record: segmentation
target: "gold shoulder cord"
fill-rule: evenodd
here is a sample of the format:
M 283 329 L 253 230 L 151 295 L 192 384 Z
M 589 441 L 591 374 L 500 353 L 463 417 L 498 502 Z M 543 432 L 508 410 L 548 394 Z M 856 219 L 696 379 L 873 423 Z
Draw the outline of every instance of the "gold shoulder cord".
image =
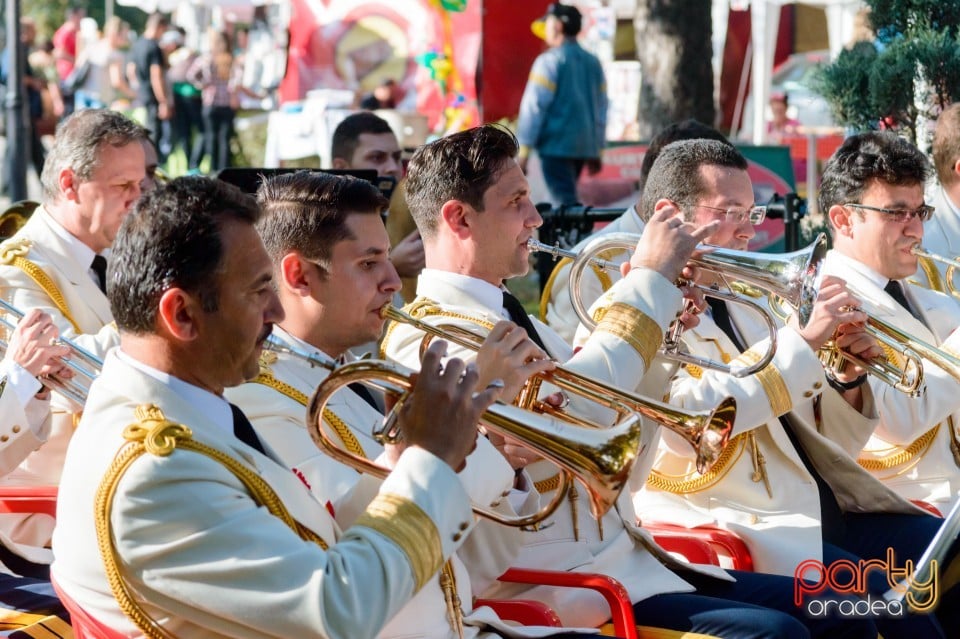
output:
M 73 317 L 62 293 L 49 275 L 33 262 L 26 258 L 32 243 L 28 240 L 21 240 L 16 242 L 8 242 L 0 247 L 0 263 L 19 268 L 43 290 L 61 313 L 70 323 L 78 334 L 83 332 Z
M 350 430 L 346 423 L 329 409 L 324 409 L 323 418 L 333 429 L 340 438 L 346 450 L 358 456 L 367 457 L 360 443 Z M 275 378 L 269 370 L 262 367 L 260 373 L 252 382 L 267 386 L 288 397 L 294 401 L 304 406 L 308 404 L 309 398 L 303 393 L 294 387 Z
M 303 539 L 317 544 L 325 551 L 328 547 L 322 538 L 293 519 L 276 493 L 261 477 L 238 461 L 223 452 L 192 439 L 192 432 L 188 427 L 168 421 L 156 405 L 141 405 L 135 411 L 137 422 L 126 427 L 122 436 L 129 442 L 121 449 L 108 469 L 97 490 L 95 501 L 95 523 L 99 549 L 105 567 L 106 577 L 122 611 L 133 621 L 145 636 L 154 639 L 172 639 L 172 635 L 151 619 L 135 600 L 120 571 L 121 560 L 115 548 L 110 516 L 117 487 L 123 475 L 136 459 L 147 453 L 162 457 L 169 456 L 177 448 L 193 451 L 207 456 L 223 465 L 241 481 L 255 501 L 281 520 Z
M 864 469 L 874 472 L 891 470 L 897 468 L 896 472 L 883 479 L 888 479 L 899 476 L 907 472 L 922 460 L 929 451 L 942 425 L 941 422 L 906 446 L 893 445 L 882 451 L 870 451 L 878 453 L 890 451 L 879 458 L 859 457 L 857 461 Z M 885 355 L 894 365 L 903 366 L 903 359 L 889 345 L 881 345 Z M 948 417 L 946 421 L 951 431 L 951 444 L 956 460 L 957 454 L 957 439 L 953 427 L 952 417 Z M 936 266 L 928 265 L 935 271 L 927 275 L 933 283 L 932 277 L 940 278 L 936 271 Z M 923 257 L 919 263 L 924 264 Z
M 543 289 L 539 306 L 539 316 L 541 321 L 547 324 L 547 310 L 552 293 L 552 289 L 559 274 L 562 268 L 567 265 L 572 264 L 573 260 L 570 258 L 563 258 L 557 262 L 548 279 Z M 604 269 L 591 262 L 590 266 L 601 284 L 602 291 L 606 292 L 613 284 L 611 277 Z M 606 251 L 597 256 L 603 259 L 610 259 Z M 608 253 L 616 253 L 615 249 Z
M 769 497 L 773 498 L 771 485 L 766 471 L 765 460 L 753 429 L 732 438 L 710 470 L 701 475 L 695 471 L 681 475 L 668 475 L 655 469 L 651 470 L 646 483 L 656 489 L 680 495 L 693 493 L 705 490 L 716 484 L 726 476 L 742 455 L 746 447 L 750 446 L 753 469 L 752 482 L 763 483 Z M 704 373 L 702 368 L 692 364 L 684 364 L 687 374 L 696 379 L 700 379 Z M 731 357 L 715 339 L 710 339 L 718 349 L 723 363 L 730 363 Z M 670 397 L 665 397 L 663 401 L 668 401 Z

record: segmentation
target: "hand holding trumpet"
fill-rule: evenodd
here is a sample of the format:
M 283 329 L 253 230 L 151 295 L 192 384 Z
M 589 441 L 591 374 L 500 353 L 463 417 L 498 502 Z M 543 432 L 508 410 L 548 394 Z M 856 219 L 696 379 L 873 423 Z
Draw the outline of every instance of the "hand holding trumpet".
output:
M 64 363 L 62 359 L 70 354 L 70 348 L 59 341 L 59 331 L 48 314 L 33 308 L 20 320 L 10 336 L 5 357 L 19 365 L 31 375 L 38 378 L 50 376 L 55 376 L 61 379 L 69 379 L 74 374 Z M 50 393 L 45 386 L 37 395 L 39 399 L 45 399 Z

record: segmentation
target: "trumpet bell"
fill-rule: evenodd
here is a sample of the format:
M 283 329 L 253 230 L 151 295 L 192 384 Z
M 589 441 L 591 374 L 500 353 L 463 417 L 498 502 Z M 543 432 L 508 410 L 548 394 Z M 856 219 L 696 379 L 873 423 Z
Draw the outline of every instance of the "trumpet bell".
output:
M 489 430 L 533 450 L 561 468 L 561 484 L 551 501 L 538 512 L 530 516 L 508 518 L 483 506 L 473 505 L 473 510 L 479 515 L 509 526 L 528 526 L 538 523 L 551 515 L 562 502 L 573 479 L 580 481 L 588 490 L 593 516 L 600 517 L 613 505 L 625 485 L 639 453 L 642 431 L 640 419 L 636 415 L 611 429 L 599 430 L 578 427 L 513 406 L 495 403 L 481 417 L 481 422 Z M 386 477 L 390 470 L 344 449 L 327 435 L 322 423 L 324 409 L 335 391 L 354 382 L 364 381 L 393 392 L 404 392 L 397 406 L 402 404 L 412 387 L 413 371 L 401 366 L 379 360 L 362 360 L 337 367 L 316 389 L 308 407 L 307 428 L 315 444 L 335 459 L 361 472 L 380 478 Z

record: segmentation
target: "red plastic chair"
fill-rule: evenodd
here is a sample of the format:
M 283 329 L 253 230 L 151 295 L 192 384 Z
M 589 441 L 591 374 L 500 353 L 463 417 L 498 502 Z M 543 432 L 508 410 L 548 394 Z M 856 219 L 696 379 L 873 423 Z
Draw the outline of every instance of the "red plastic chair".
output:
M 720 557 L 728 557 L 734 570 L 754 571 L 754 564 L 749 549 L 741 538 L 732 532 L 711 526 L 688 528 L 666 523 L 651 523 L 644 521 L 643 526 L 652 533 L 657 543 L 666 550 L 683 555 L 692 563 L 703 563 L 721 566 Z
M 939 518 L 943 518 L 943 515 L 940 510 L 931 504 L 925 501 L 917 499 L 913 499 L 915 500 L 910 500 L 913 504 L 922 509 L 926 511 L 934 516 Z
M 632 604 L 626 590 L 620 582 L 605 575 L 590 573 L 536 570 L 531 569 L 511 568 L 498 578 L 501 582 L 522 583 L 563 587 L 574 587 L 590 589 L 598 592 L 604 597 L 610 607 L 614 634 L 625 639 L 637 639 L 638 635 L 634 618 Z
M 516 622 L 522 625 L 531 626 L 562 627 L 562 623 L 559 617 L 551 607 L 539 601 L 527 600 L 475 599 L 474 607 L 488 606 L 494 610 L 501 619 Z
M 125 635 L 106 626 L 92 617 L 73 600 L 65 594 L 51 576 L 51 583 L 62 604 L 70 615 L 74 638 L 79 639 L 124 639 Z
M 56 513 L 56 502 L 58 491 L 57 486 L 8 486 L 0 488 L 0 513 L 40 513 L 55 517 Z

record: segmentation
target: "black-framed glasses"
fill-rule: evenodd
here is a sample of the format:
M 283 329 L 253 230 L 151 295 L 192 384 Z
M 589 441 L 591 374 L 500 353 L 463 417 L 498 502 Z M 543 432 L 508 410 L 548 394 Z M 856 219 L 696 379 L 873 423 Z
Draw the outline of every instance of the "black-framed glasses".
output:
M 934 206 L 924 204 L 916 209 L 894 209 L 877 207 L 854 203 L 845 203 L 844 207 L 855 208 L 880 212 L 890 216 L 895 222 L 902 223 L 907 223 L 917 218 L 922 222 L 928 221 L 932 216 L 935 210 Z
M 721 212 L 725 214 L 727 220 L 739 225 L 745 221 L 749 220 L 752 225 L 758 225 L 765 219 L 767 208 L 766 206 L 756 206 L 749 208 L 723 208 L 697 204 L 696 206 Z

